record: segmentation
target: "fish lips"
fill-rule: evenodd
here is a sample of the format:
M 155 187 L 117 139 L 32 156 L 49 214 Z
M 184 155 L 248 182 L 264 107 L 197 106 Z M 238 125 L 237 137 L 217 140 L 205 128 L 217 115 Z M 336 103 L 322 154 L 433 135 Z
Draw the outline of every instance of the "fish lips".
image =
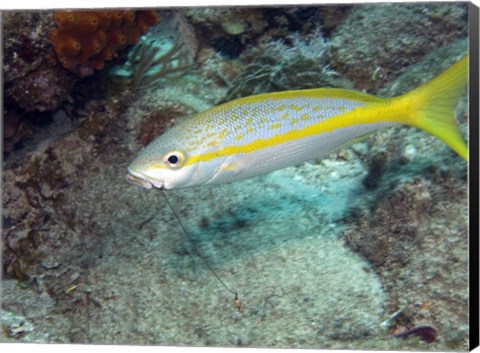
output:
M 154 186 L 161 189 L 163 186 L 163 182 L 155 181 L 149 179 L 143 175 L 139 173 L 133 171 L 129 169 L 128 172 L 126 176 L 126 181 L 131 184 L 137 186 L 142 187 L 147 189 L 151 189 Z

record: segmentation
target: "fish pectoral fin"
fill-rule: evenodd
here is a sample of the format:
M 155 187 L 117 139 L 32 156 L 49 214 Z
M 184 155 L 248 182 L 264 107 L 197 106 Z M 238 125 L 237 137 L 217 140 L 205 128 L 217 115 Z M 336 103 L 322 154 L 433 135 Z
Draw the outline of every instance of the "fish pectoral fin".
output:
M 236 163 L 235 163 L 229 162 L 231 163 L 224 163 L 221 167 L 220 169 L 223 171 L 234 172 L 232 173 L 236 174 L 240 171 L 239 170 Z
M 365 139 L 374 133 L 376 131 L 372 131 L 355 138 L 345 143 L 338 148 L 338 150 L 345 148 L 346 148 L 361 141 Z

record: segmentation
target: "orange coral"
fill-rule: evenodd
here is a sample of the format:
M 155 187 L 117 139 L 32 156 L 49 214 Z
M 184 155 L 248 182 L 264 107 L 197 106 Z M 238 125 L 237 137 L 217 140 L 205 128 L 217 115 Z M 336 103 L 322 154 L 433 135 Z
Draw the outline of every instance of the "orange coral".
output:
M 138 41 L 138 37 L 146 33 L 149 27 L 157 24 L 159 20 L 155 11 L 61 11 L 53 13 L 53 18 L 57 26 L 50 31 L 49 36 L 55 47 L 55 51 L 59 60 L 64 67 L 83 76 L 91 74 L 94 69 L 101 70 L 105 62 L 111 60 L 119 50 Z

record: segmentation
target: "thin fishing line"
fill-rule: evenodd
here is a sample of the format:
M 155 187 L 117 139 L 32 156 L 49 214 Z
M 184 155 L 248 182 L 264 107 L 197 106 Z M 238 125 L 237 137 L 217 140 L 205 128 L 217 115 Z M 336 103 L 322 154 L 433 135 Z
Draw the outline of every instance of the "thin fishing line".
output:
M 162 188 L 161 192 L 163 195 L 167 204 L 174 214 L 178 221 L 183 231 L 191 243 L 194 249 L 197 254 L 202 260 L 211 273 L 216 277 L 226 290 L 235 295 L 235 300 L 239 299 L 237 291 L 229 288 L 216 272 L 211 266 L 201 253 L 197 246 L 195 242 L 181 221 L 180 216 L 178 212 L 172 205 L 168 199 L 166 194 Z

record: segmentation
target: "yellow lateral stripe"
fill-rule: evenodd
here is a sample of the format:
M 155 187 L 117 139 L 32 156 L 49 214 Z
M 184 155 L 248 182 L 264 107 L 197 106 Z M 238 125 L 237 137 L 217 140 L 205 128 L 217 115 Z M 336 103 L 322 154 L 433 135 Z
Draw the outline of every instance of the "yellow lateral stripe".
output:
M 362 107 L 357 107 L 346 113 L 337 115 L 308 126 L 302 129 L 288 131 L 283 134 L 276 135 L 267 139 L 257 139 L 247 144 L 227 146 L 216 151 L 192 156 L 188 159 L 185 165 L 190 165 L 199 162 L 206 162 L 219 157 L 234 155 L 242 153 L 251 153 L 265 148 L 274 146 L 311 136 L 320 134 L 355 125 L 376 123 L 388 121 L 397 122 L 401 122 L 401 116 L 406 116 L 406 109 L 409 109 L 407 101 L 403 100 L 382 99 L 382 104 L 372 104 Z

